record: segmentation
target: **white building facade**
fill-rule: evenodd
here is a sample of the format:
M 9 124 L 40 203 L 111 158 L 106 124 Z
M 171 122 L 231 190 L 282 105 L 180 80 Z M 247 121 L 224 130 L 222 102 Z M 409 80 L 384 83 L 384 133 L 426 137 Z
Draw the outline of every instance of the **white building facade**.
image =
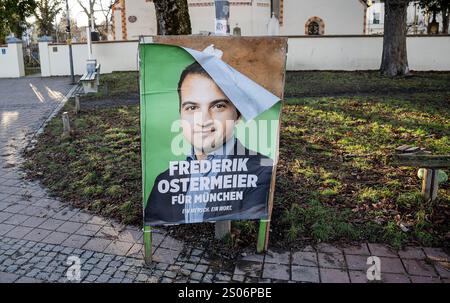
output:
M 242 0 L 230 0 L 230 17 L 229 22 L 232 32 L 234 27 L 240 27 L 242 36 L 252 36 L 267 35 L 269 21 L 273 11 L 280 23 L 279 35 L 364 35 L 367 29 L 366 21 L 368 5 L 364 0 Z M 141 35 L 157 35 L 156 13 L 152 0 L 117 0 L 113 6 L 112 20 L 113 40 L 135 40 Z M 214 32 L 215 9 L 214 0 L 188 0 L 189 13 L 191 20 L 192 34 L 199 34 L 205 32 Z
M 309 35 L 313 34 L 326 35 L 361 35 L 365 34 L 366 24 L 366 13 L 368 6 L 366 2 L 361 0 L 274 0 L 274 9 L 278 16 L 280 23 L 280 35 Z
M 112 7 L 112 36 L 113 40 L 135 40 L 141 35 L 155 35 L 157 31 L 156 15 L 153 2 L 148 0 L 117 0 Z
M 156 15 L 154 5 L 151 0 L 117 0 L 113 6 L 112 13 L 113 40 L 129 40 L 138 39 L 140 35 L 157 35 L 157 28 Z M 271 9 L 270 0 L 241 0 L 239 1 L 230 1 L 230 17 L 229 22 L 231 29 L 237 26 L 241 28 L 242 35 L 251 36 L 263 35 L 267 34 L 267 27 L 271 14 Z M 192 34 L 198 34 L 204 32 L 214 32 L 215 11 L 214 0 L 188 0 L 188 5 L 191 22 Z

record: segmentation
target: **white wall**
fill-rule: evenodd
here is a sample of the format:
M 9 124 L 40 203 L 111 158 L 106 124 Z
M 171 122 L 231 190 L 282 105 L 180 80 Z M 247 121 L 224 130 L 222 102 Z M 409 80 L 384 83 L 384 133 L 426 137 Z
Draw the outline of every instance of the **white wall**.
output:
M 20 77 L 25 76 L 24 61 L 23 57 L 22 42 L 18 43 L 9 43 L 8 45 L 0 46 L 0 78 L 16 78 Z
M 114 71 L 132 71 L 138 69 L 137 57 L 138 51 L 138 41 L 122 41 L 120 42 L 100 42 L 92 44 L 93 58 L 97 59 L 97 62 L 101 64 L 101 73 L 110 73 Z M 69 46 L 61 44 L 47 44 L 47 53 L 41 49 L 45 49 L 46 43 L 40 42 L 41 67 L 42 76 L 58 76 L 70 74 L 69 53 Z M 86 70 L 86 61 L 88 57 L 87 44 L 73 44 L 73 50 L 74 72 L 77 75 L 82 75 Z M 46 60 L 45 56 L 48 56 L 48 60 Z M 44 62 L 48 62 L 46 65 Z
M 268 25 L 271 17 L 270 0 L 265 0 L 263 1 L 259 0 L 254 2 L 253 10 L 252 15 L 252 19 L 255 21 L 252 23 L 253 29 L 252 35 L 258 36 L 261 35 L 268 35 Z M 232 27 L 235 25 L 231 23 Z
M 324 37 L 316 38 L 303 37 L 299 38 L 289 38 L 287 68 L 289 70 L 354 70 L 375 69 L 379 68 L 379 61 L 382 51 L 382 45 L 377 37 L 367 38 L 350 38 L 330 38 Z
M 241 0 L 243 1 L 230 1 L 230 17 L 229 21 L 231 34 L 237 23 L 241 29 L 241 35 L 246 36 L 250 36 L 267 35 L 267 27 L 270 17 L 270 0 Z M 191 21 L 192 33 L 197 34 L 203 31 L 214 32 L 215 16 L 215 5 L 200 6 L 196 6 L 197 4 L 206 3 L 213 3 L 213 0 L 189 0 L 189 12 Z M 237 2 L 240 4 L 238 5 L 232 2 Z
M 287 71 L 302 70 L 375 70 L 379 69 L 381 61 L 383 38 L 376 36 L 368 36 L 306 37 L 291 37 L 288 41 Z M 409 66 L 411 70 L 424 71 L 450 71 L 450 36 L 409 36 L 407 41 Z M 138 70 L 137 56 L 138 50 L 138 41 L 123 41 L 121 42 L 103 42 L 93 43 L 93 56 L 101 65 L 101 73 L 110 73 L 114 71 L 133 71 Z M 41 66 L 42 76 L 57 76 L 70 74 L 68 45 L 50 44 L 41 41 L 40 46 Z M 86 44 L 73 44 L 75 74 L 80 75 L 84 73 L 86 68 L 87 50 Z M 53 47 L 57 47 L 57 52 L 53 51 Z
M 197 34 L 203 31 L 211 32 L 215 32 L 215 6 L 189 6 L 189 12 L 191 21 L 192 33 Z M 253 35 L 253 28 L 252 24 L 253 20 L 252 15 L 253 7 L 250 5 L 246 5 L 238 6 L 230 5 L 230 17 L 229 22 L 231 34 L 237 23 L 241 30 L 241 35 Z M 252 3 L 249 1 L 242 1 L 250 4 Z
M 408 37 L 407 42 L 408 60 L 410 69 L 415 70 L 427 70 L 446 71 L 450 71 L 450 36 L 444 36 L 440 37 L 436 36 L 428 36 L 426 37 Z
M 280 29 L 280 35 L 305 35 L 305 23 L 312 17 L 319 17 L 325 22 L 325 35 L 359 35 L 364 34 L 366 24 L 365 19 L 367 7 L 361 0 L 283 0 L 283 25 Z M 267 26 L 271 15 L 270 0 L 232 0 L 230 4 L 230 26 L 232 30 L 238 23 L 243 36 L 255 36 L 267 34 Z M 145 0 L 126 0 L 125 16 L 128 34 L 127 39 L 136 39 L 141 35 L 155 35 L 157 31 L 156 16 L 153 2 Z M 215 11 L 214 0 L 188 0 L 190 18 L 193 34 L 197 34 L 203 31 L 214 32 L 214 25 Z M 116 36 L 116 40 L 124 39 L 121 34 L 121 20 L 120 11 L 116 10 L 114 21 Z M 135 16 L 138 20 L 133 23 L 129 22 L 129 16 Z
M 383 37 L 371 36 L 360 36 L 356 37 L 320 37 L 316 38 L 310 37 L 289 38 L 288 49 L 287 70 L 376 70 L 380 68 L 382 52 Z M 450 36 L 428 36 L 420 37 L 412 36 L 407 38 L 407 49 L 409 66 L 411 70 L 424 71 L 450 71 Z
M 214 18 L 215 14 L 215 6 L 194 6 L 196 7 L 189 6 L 189 12 L 191 23 L 192 34 L 197 34 L 201 32 L 201 31 L 205 31 L 214 32 L 215 20 Z M 231 26 L 234 27 L 235 23 L 232 23 Z M 235 22 L 237 21 L 232 21 Z
M 39 47 L 39 55 L 40 59 L 41 75 L 44 76 L 49 76 L 51 75 L 51 71 L 50 64 L 51 64 L 50 59 L 50 51 L 48 46 L 49 42 L 45 42 L 39 41 L 38 45 Z
M 324 21 L 325 27 L 325 35 L 354 34 L 363 35 L 365 26 L 365 10 L 367 6 L 363 4 L 358 0 L 295 0 L 284 0 L 283 19 L 283 26 L 280 27 L 280 34 L 285 35 L 305 35 L 305 23 L 312 17 L 319 17 Z
M 230 24 L 231 32 L 237 23 L 241 30 L 242 35 L 267 35 L 267 27 L 270 17 L 270 0 L 243 0 L 239 1 L 232 1 L 230 4 Z M 157 35 L 157 29 L 156 15 L 153 2 L 142 0 L 129 0 L 125 2 L 126 10 L 125 9 L 127 32 L 128 34 L 127 39 L 131 40 L 136 39 L 141 35 Z M 214 32 L 215 11 L 214 0 L 188 0 L 188 7 L 191 21 L 192 33 L 197 34 L 203 31 Z M 114 40 L 120 40 L 124 39 L 121 33 L 121 11 L 116 9 L 114 17 L 114 23 L 116 36 Z M 135 16 L 138 20 L 133 23 L 129 22 L 129 16 Z
M 114 10 L 113 15 L 114 13 L 114 28 L 115 32 L 114 36 L 114 40 L 120 40 L 118 41 L 124 40 L 123 34 L 122 31 L 121 15 L 121 11 L 119 10 Z
M 157 35 L 157 28 L 156 15 L 154 5 L 155 3 L 144 0 L 130 0 L 125 2 L 126 10 L 126 21 L 128 40 L 138 39 L 140 35 Z M 137 18 L 136 22 L 132 23 L 128 20 L 130 16 L 134 16 Z

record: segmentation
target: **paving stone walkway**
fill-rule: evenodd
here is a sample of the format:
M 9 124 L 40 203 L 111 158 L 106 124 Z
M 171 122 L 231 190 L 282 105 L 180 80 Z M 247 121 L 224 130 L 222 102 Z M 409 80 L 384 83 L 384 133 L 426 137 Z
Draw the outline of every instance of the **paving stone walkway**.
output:
M 395 251 L 381 244 L 364 244 L 356 246 L 340 247 L 324 244 L 297 251 L 274 252 L 270 251 L 262 255 L 254 254 L 242 256 L 236 260 L 229 261 L 213 259 L 206 248 L 194 247 L 170 237 L 161 230 L 156 230 L 153 235 L 154 262 L 150 267 L 143 266 L 142 233 L 139 228 L 128 226 L 76 209 L 49 196 L 44 188 L 37 183 L 24 181 L 20 169 L 21 158 L 20 154 L 46 119 L 58 108 L 71 87 L 67 78 L 24 78 L 20 79 L 0 79 L 0 282 L 184 282 L 311 282 L 368 283 L 366 272 L 371 265 L 367 265 L 367 257 L 379 256 L 382 282 L 431 282 L 435 283 L 450 282 L 450 257 L 440 248 L 411 247 L 401 251 Z

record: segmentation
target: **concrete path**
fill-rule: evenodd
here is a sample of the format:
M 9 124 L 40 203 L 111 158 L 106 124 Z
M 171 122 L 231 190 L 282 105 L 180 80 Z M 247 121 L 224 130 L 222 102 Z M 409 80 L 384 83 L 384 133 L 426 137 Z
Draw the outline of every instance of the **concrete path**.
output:
M 20 151 L 25 147 L 43 123 L 59 106 L 70 89 L 68 78 L 23 78 L 19 79 L 0 79 L 0 282 L 231 282 L 289 282 L 367 282 L 367 257 L 377 256 L 380 262 L 381 278 L 382 282 L 450 282 L 450 257 L 440 248 L 411 247 L 403 251 L 394 251 L 383 245 L 375 244 L 365 244 L 354 247 L 337 247 L 325 244 L 296 251 L 275 252 L 270 251 L 264 255 L 247 255 L 232 261 L 212 260 L 207 248 L 193 247 L 170 237 L 161 231 L 156 231 L 153 236 L 154 264 L 149 267 L 144 267 L 142 251 L 142 233 L 139 228 L 128 226 L 76 209 L 53 198 L 37 183 L 24 181 L 19 167 L 21 162 Z

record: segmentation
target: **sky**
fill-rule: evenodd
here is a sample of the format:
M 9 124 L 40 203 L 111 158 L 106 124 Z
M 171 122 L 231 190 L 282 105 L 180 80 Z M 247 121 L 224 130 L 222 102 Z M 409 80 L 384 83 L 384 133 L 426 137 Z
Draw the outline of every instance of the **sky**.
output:
M 88 22 L 87 17 L 82 9 L 78 3 L 77 0 L 68 0 L 70 13 L 71 17 L 77 20 L 77 25 L 80 26 L 84 26 L 88 25 Z M 97 24 L 101 22 L 103 22 L 104 18 L 103 14 L 100 12 L 96 12 L 95 14 L 96 18 L 96 22 Z M 102 2 L 104 8 L 107 8 L 111 1 L 112 0 L 96 0 Z M 88 8 L 88 0 L 81 0 L 82 4 L 83 2 Z M 65 0 L 63 0 L 63 9 L 65 12 Z M 96 9 L 100 9 L 100 5 L 96 5 Z

